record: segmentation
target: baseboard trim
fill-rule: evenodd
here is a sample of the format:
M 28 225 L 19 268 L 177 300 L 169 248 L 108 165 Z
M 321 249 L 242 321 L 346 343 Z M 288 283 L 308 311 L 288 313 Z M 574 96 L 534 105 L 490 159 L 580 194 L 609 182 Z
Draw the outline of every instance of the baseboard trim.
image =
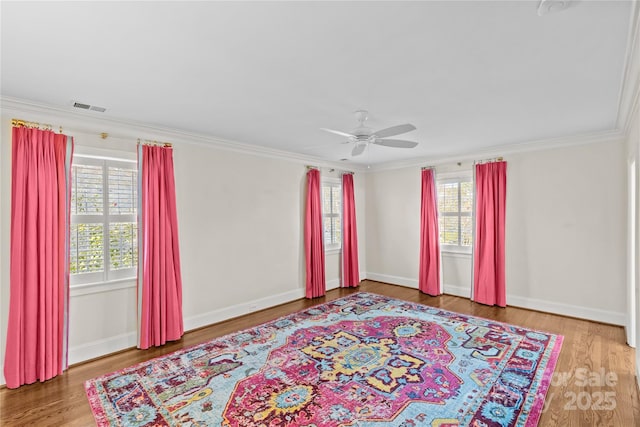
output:
M 329 290 L 336 289 L 340 287 L 340 279 L 333 279 L 326 282 L 326 288 L 327 292 Z
M 409 278 L 390 275 L 376 273 L 366 272 L 366 279 L 391 284 L 404 286 L 417 289 L 419 288 L 418 280 Z
M 137 346 L 137 335 L 135 331 L 126 333 L 103 339 L 90 342 L 69 348 L 68 355 L 70 365 L 101 357 L 119 351 Z
M 457 296 L 466 298 L 470 298 L 471 296 L 471 292 L 469 287 L 454 285 L 446 284 L 446 282 L 443 286 L 443 290 L 445 294 Z
M 636 382 L 638 389 L 637 387 L 637 392 L 640 392 L 640 356 L 637 356 L 636 359 Z
M 305 290 L 300 288 L 278 294 L 257 299 L 185 318 L 184 322 L 186 331 L 195 329 L 292 301 L 305 297 Z M 512 306 L 600 322 L 623 326 L 625 322 L 624 314 L 603 310 L 512 295 L 507 295 L 508 304 Z M 87 343 L 69 348 L 69 363 L 73 364 L 89 360 L 136 346 L 136 333 L 133 331 L 126 333 Z M 368 272 L 365 277 L 371 280 L 418 289 L 418 279 Z M 444 284 L 444 293 L 451 295 L 469 298 L 470 290 L 462 286 Z M 327 282 L 327 290 L 339 288 L 340 283 L 339 279 L 333 279 Z M 640 374 L 638 379 L 640 387 Z
M 624 313 L 619 313 L 611 311 L 550 301 L 543 300 L 515 295 L 511 294 L 507 294 L 507 304 L 511 306 L 555 314 L 606 323 L 616 325 L 624 326 L 626 321 Z M 383 274 L 367 272 L 367 279 L 396 285 L 405 286 L 418 289 L 418 282 L 416 279 Z M 470 289 L 462 286 L 444 284 L 444 293 L 446 294 L 468 298 L 470 297 Z
M 562 315 L 572 317 L 600 322 L 615 325 L 624 326 L 626 322 L 626 317 L 624 313 L 618 313 L 606 310 L 549 301 L 507 294 L 507 301 L 508 305 L 534 310 Z
M 184 323 L 186 331 L 206 326 L 226 320 L 237 317 L 285 303 L 301 298 L 305 297 L 305 289 L 301 288 L 266 297 L 261 298 L 200 314 L 194 316 L 186 317 Z
M 274 295 L 253 300 L 184 318 L 184 330 L 188 331 L 207 326 L 226 320 L 248 314 L 305 297 L 305 290 L 301 288 Z M 133 347 L 137 346 L 137 336 L 135 330 L 127 333 L 87 343 L 69 348 L 69 364 L 75 364 Z M 340 279 L 333 279 L 326 282 L 326 290 L 338 289 L 340 285 Z
M 211 311 L 194 316 L 186 317 L 184 321 L 184 330 L 188 331 L 254 312 L 305 297 L 304 288 L 290 291 Z M 90 342 L 69 348 L 69 361 L 70 365 L 90 360 L 133 347 L 137 346 L 137 335 L 135 331 Z M 327 283 L 327 289 L 334 285 L 333 280 Z M 339 280 L 335 279 L 335 288 L 339 287 Z

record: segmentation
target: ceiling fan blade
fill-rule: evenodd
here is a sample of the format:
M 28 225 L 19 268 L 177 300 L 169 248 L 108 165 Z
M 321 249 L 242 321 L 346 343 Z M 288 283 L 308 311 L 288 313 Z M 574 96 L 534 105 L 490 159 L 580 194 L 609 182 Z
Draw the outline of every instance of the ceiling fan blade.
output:
M 375 139 L 374 144 L 398 148 L 415 148 L 418 144 L 417 142 L 395 139 Z
M 355 138 L 355 135 L 348 133 L 336 130 L 329 129 L 327 128 L 320 128 L 321 130 L 339 135 L 350 138 Z
M 409 132 L 416 129 L 415 125 L 409 124 L 400 125 L 394 126 L 380 130 L 374 133 L 377 137 L 382 138 L 398 135 L 404 133 Z
M 353 155 L 351 156 L 356 156 L 361 155 L 364 151 L 366 147 L 366 144 L 357 144 L 353 149 L 351 154 Z

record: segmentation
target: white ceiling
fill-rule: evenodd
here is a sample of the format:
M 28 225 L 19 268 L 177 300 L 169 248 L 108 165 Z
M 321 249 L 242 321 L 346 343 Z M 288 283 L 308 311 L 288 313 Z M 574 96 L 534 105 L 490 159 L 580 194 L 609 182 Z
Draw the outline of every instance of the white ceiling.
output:
M 349 158 L 349 162 L 368 164 L 422 158 L 438 158 L 512 144 L 617 130 L 620 98 L 632 10 L 632 1 L 573 1 L 568 9 L 539 17 L 537 13 L 538 1 L 344 2 L 1 2 L 1 96 L 72 110 L 72 100 L 108 108 L 106 112 L 89 114 L 183 131 L 334 160 Z M 353 112 L 358 109 L 370 110 L 369 126 L 375 129 L 410 122 L 418 129 L 397 138 L 420 142 L 414 150 L 371 146 L 366 154 L 352 159 L 342 137 L 321 131 L 321 126 L 350 132 L 357 124 Z

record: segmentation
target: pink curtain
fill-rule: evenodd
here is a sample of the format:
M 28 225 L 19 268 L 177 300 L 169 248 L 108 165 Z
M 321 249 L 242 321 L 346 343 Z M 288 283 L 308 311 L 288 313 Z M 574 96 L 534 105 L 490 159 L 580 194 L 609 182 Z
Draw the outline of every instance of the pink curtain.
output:
M 306 298 L 313 298 L 325 295 L 326 290 L 324 249 L 323 238 L 322 209 L 320 190 L 320 172 L 315 169 L 310 169 L 307 174 L 307 193 L 304 236 L 305 240 L 306 280 Z
M 357 287 L 360 281 L 359 274 L 358 249 L 356 219 L 354 189 L 353 178 L 353 174 L 343 174 L 342 177 L 343 212 L 342 245 L 343 278 L 342 287 Z
M 506 162 L 501 161 L 476 165 L 476 229 L 474 255 L 474 300 L 479 303 L 506 307 L 505 269 L 505 218 L 506 196 Z
M 70 176 L 73 147 L 73 138 L 50 131 L 14 126 L 12 137 L 11 245 L 10 264 L 10 295 L 4 373 L 7 388 L 14 388 L 39 381 L 43 382 L 63 372 L 67 367 L 68 281 L 68 234 L 71 180 Z
M 441 285 L 439 236 L 436 187 L 434 177 L 433 169 L 422 169 L 421 211 L 420 230 L 420 248 L 419 287 L 420 291 L 430 295 L 435 296 L 442 294 Z
M 162 345 L 169 341 L 180 339 L 183 334 L 182 299 L 182 288 L 178 236 L 176 202 L 172 148 L 168 147 L 141 145 L 139 149 L 139 172 L 141 176 L 141 225 L 142 237 L 141 260 L 139 264 L 138 291 L 138 316 L 139 328 L 138 347 L 142 349 Z

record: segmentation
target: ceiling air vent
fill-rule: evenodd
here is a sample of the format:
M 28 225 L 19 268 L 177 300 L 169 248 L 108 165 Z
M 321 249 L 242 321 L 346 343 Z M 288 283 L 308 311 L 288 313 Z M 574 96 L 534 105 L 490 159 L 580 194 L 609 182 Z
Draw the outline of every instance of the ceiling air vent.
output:
M 105 112 L 106 108 L 93 105 L 86 104 L 78 102 L 73 102 L 73 107 L 88 110 L 100 112 Z

